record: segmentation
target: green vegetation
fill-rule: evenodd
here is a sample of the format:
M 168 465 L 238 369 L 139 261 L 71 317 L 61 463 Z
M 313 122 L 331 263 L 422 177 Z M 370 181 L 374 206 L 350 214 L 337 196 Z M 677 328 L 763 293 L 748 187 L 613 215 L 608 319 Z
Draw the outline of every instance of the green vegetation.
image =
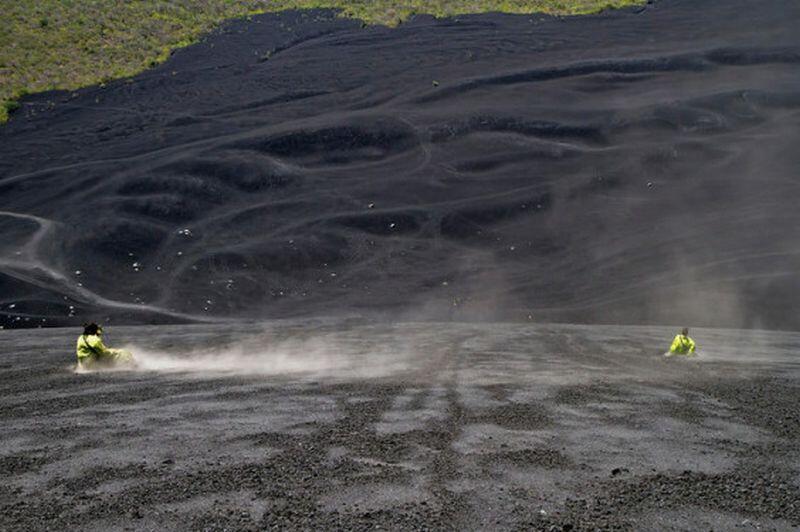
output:
M 295 8 L 339 8 L 344 16 L 360 18 L 367 22 L 394 25 L 414 14 L 421 13 L 443 16 L 492 11 L 515 13 L 583 14 L 640 3 L 645 0 L 410 0 L 403 2 L 395 0 L 0 0 L 0 123 L 19 106 L 17 100 L 27 93 L 56 89 L 73 89 L 135 74 L 164 61 L 173 49 L 188 45 L 225 19 Z

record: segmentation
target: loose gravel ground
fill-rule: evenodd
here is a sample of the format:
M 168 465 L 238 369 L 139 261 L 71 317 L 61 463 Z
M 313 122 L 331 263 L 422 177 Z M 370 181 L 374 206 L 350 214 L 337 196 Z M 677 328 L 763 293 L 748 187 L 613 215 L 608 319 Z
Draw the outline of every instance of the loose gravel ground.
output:
M 700 330 L 692 332 L 704 350 L 697 360 L 663 359 L 660 349 L 672 331 L 655 328 L 441 324 L 372 325 L 291 322 L 238 329 L 188 326 L 116 329 L 110 332 L 118 344 L 133 343 L 148 367 L 135 371 L 77 374 L 69 370 L 73 330 L 7 331 L 0 334 L 0 416 L 4 428 L 0 446 L 0 530 L 142 530 L 383 529 L 686 530 L 793 530 L 800 526 L 800 441 L 798 334 Z M 316 346 L 307 371 L 285 365 L 283 356 L 290 338 L 303 338 L 292 353 Z M 236 368 L 234 352 L 243 341 L 249 346 L 247 368 Z M 230 362 L 230 368 L 206 368 L 210 353 Z M 185 362 L 179 369 L 165 369 L 170 356 Z

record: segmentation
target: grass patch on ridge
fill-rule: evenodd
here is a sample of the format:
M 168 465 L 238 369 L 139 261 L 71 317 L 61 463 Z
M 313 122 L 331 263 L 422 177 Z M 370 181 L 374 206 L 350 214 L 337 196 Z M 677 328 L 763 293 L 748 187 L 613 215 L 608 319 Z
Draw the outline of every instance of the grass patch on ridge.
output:
M 18 100 L 26 94 L 56 89 L 70 90 L 136 74 L 165 61 L 173 50 L 193 43 L 224 20 L 286 9 L 339 8 L 343 15 L 363 19 L 366 23 L 395 25 L 415 14 L 430 14 L 438 17 L 494 11 L 510 13 L 543 13 L 563 15 L 589 14 L 606 9 L 642 4 L 645 0 L 411 0 L 403 2 L 391 0 L 0 0 L 0 124 L 19 106 Z

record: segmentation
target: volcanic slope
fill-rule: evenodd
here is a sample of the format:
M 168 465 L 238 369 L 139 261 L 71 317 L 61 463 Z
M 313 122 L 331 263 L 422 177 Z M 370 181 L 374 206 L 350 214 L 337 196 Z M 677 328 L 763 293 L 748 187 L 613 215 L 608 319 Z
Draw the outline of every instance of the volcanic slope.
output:
M 271 324 L 139 326 L 109 329 L 116 346 L 131 342 L 142 370 L 75 375 L 67 369 L 73 357 L 61 347 L 75 342 L 73 330 L 7 331 L 0 335 L 0 416 L 4 432 L 0 442 L 0 530 L 583 530 L 797 530 L 800 523 L 800 416 L 797 412 L 800 333 L 695 330 L 700 357 L 665 359 L 656 347 L 672 330 L 652 327 L 409 323 L 398 325 L 287 320 Z
M 800 3 L 789 1 L 675 1 L 578 18 L 485 15 L 439 20 L 420 16 L 396 29 L 367 27 L 327 12 L 288 12 L 230 24 L 198 45 L 177 52 L 166 64 L 132 79 L 67 94 L 53 93 L 28 98 L 12 121 L 0 129 L 0 319 L 5 327 L 76 323 L 90 316 L 131 323 L 354 312 L 396 312 L 461 320 L 480 318 L 678 324 L 798 329 L 800 315 L 794 311 L 800 290 L 798 175 L 800 164 Z

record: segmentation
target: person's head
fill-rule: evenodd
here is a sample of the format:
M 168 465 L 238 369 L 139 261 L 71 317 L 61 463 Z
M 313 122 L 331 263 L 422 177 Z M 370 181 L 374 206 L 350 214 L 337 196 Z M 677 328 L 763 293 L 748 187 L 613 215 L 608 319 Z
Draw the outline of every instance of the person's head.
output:
M 100 326 L 93 322 L 92 323 L 86 324 L 84 326 L 84 334 L 87 335 L 96 335 L 100 334 L 102 330 Z
M 688 336 L 689 329 L 685 327 L 681 330 L 681 334 L 685 336 Z

